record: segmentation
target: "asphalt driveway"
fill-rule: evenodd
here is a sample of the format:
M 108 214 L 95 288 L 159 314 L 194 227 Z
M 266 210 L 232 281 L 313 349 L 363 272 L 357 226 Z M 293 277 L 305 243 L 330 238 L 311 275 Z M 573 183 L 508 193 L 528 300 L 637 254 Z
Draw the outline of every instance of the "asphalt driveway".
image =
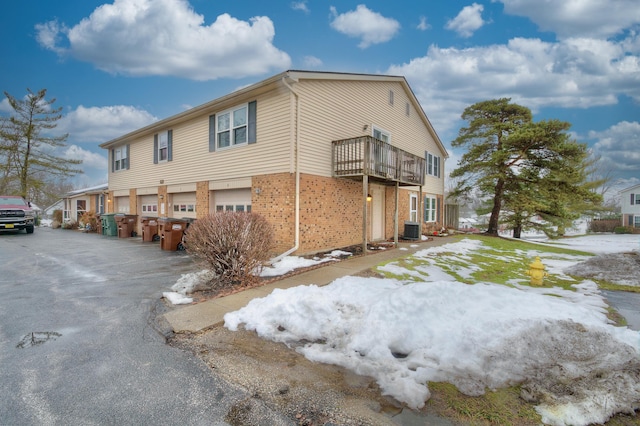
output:
M 0 384 L 0 424 L 40 425 L 45 424 L 93 424 L 144 425 L 148 424 L 223 425 L 225 417 L 234 404 L 248 397 L 244 391 L 217 378 L 202 361 L 190 354 L 167 345 L 153 323 L 161 295 L 184 273 L 198 270 L 183 252 L 161 252 L 158 243 L 144 243 L 139 239 L 123 239 L 60 229 L 40 228 L 32 235 L 0 232 Z

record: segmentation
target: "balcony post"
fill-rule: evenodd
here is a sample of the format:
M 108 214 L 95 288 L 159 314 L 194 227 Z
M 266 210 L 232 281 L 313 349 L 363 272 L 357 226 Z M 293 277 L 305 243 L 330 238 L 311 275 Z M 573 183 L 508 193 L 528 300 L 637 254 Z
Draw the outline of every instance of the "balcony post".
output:
M 399 181 L 395 181 L 395 200 L 394 223 L 394 242 L 396 249 L 398 246 L 398 241 L 399 227 L 398 223 L 399 211 L 398 213 L 399 207 Z

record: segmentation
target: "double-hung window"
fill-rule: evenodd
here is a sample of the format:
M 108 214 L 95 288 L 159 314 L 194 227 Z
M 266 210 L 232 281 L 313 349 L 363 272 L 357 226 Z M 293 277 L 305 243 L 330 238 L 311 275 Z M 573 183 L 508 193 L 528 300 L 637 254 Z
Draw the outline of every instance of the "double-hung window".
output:
M 640 194 L 632 194 L 634 193 L 630 194 L 630 204 L 633 205 L 640 205 Z
M 168 132 L 163 132 L 158 134 L 158 161 L 162 162 L 163 161 L 167 161 L 168 159 Z
M 424 222 L 435 222 L 437 218 L 437 201 L 435 197 L 425 196 L 424 201 Z
M 158 133 L 154 135 L 154 144 L 153 159 L 155 165 L 161 162 L 168 162 L 172 161 L 173 141 L 173 130 L 170 129 L 166 131 Z
M 223 149 L 222 150 L 236 146 L 243 146 L 257 143 L 257 102 L 256 100 L 243 104 L 209 116 L 209 151 L 212 152 Z
M 217 119 L 217 148 L 223 148 L 247 143 L 248 119 L 248 110 L 247 105 L 243 105 L 243 106 L 218 114 Z
M 425 153 L 426 165 L 426 175 L 437 177 L 440 177 L 441 162 L 441 158 L 428 152 Z
M 128 163 L 128 159 L 129 145 L 125 145 L 112 150 L 112 171 L 124 170 L 129 168 Z

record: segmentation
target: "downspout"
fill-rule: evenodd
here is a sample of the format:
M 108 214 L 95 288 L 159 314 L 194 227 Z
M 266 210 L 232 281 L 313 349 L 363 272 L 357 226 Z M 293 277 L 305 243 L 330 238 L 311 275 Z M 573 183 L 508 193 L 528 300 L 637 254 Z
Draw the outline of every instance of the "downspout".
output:
M 300 180 L 299 161 L 300 157 L 299 138 L 300 112 L 300 102 L 299 95 L 291 85 L 286 80 L 289 76 L 284 76 L 282 79 L 283 84 L 292 92 L 296 100 L 296 123 L 295 134 L 291 140 L 295 147 L 295 233 L 294 246 L 285 252 L 271 259 L 271 263 L 274 263 L 294 252 L 299 249 L 300 223 Z

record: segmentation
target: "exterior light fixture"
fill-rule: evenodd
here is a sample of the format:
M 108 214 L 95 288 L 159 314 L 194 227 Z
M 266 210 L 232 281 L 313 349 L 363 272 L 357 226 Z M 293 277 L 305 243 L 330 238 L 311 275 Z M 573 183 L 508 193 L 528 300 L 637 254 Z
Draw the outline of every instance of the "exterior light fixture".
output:
M 371 194 L 367 194 L 367 201 L 371 201 L 372 199 L 372 198 Z

